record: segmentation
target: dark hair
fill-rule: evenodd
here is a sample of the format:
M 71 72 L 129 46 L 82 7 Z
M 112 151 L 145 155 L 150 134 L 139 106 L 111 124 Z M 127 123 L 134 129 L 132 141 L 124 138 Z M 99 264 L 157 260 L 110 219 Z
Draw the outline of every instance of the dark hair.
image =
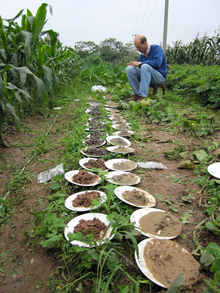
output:
M 142 44 L 146 41 L 147 43 L 147 40 L 145 36 L 142 36 L 140 39 L 140 43 Z

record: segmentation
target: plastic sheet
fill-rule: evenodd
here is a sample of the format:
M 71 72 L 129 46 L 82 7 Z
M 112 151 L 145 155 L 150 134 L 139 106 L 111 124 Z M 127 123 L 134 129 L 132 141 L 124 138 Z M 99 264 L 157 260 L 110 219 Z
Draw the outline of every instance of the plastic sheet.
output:
M 48 181 L 53 177 L 59 174 L 59 175 L 64 174 L 63 163 L 59 165 L 58 165 L 55 167 L 51 169 L 41 172 L 38 176 L 38 183 L 43 183 Z
M 104 86 L 100 85 L 96 85 L 92 86 L 92 91 L 100 91 L 98 92 L 102 91 L 106 92 L 106 88 Z
M 153 162 L 137 162 L 137 165 L 142 168 L 151 169 L 166 169 L 168 168 L 161 163 Z

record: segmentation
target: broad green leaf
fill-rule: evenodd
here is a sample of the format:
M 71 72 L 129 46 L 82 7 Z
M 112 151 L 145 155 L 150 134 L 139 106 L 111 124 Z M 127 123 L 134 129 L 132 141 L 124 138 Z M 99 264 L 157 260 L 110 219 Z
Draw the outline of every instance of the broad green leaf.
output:
M 42 30 L 45 23 L 46 15 L 47 11 L 46 9 L 48 5 L 49 4 L 43 3 L 38 9 L 36 14 L 32 29 L 33 35 L 33 41 L 37 41 L 36 40 L 39 36 Z
M 31 47 L 32 39 L 33 36 L 31 32 L 26 31 L 22 31 L 21 33 L 23 36 L 25 40 L 25 46 L 26 58 L 27 62 L 30 62 L 32 59 Z
M 211 272 L 215 272 L 220 271 L 220 259 L 215 259 L 212 263 L 212 265 L 210 269 Z
M 5 104 L 5 110 L 6 108 L 8 112 L 13 115 L 16 128 L 19 132 L 20 129 L 20 120 L 16 113 L 15 108 L 15 107 L 8 103 Z
M 217 285 L 220 286 L 220 270 L 219 270 L 215 272 L 214 275 L 214 280 Z
M 207 159 L 208 158 L 208 154 L 204 151 L 206 150 L 200 149 L 202 150 L 196 151 L 193 153 L 200 162 L 201 162 Z
M 169 293 L 176 293 L 180 292 L 179 287 L 181 287 L 184 283 L 185 282 L 184 278 L 184 274 L 182 271 L 174 280 L 166 292 Z
M 200 259 L 200 262 L 206 266 L 208 266 L 212 264 L 212 263 L 215 259 L 215 257 L 207 251 L 205 250 L 200 252 L 202 253 L 202 255 Z

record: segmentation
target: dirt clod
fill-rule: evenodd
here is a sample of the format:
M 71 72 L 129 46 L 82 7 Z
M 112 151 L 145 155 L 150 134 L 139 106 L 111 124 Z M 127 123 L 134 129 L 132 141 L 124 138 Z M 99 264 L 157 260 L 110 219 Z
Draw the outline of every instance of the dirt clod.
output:
M 85 220 L 83 219 L 78 222 L 80 223 L 76 225 L 73 231 L 73 233 L 81 232 L 82 233 L 85 235 L 94 234 L 94 238 L 96 241 L 101 239 L 102 235 L 103 235 L 105 230 L 107 226 L 97 218 L 92 219 L 94 220 Z
M 79 170 L 78 174 L 73 175 L 72 177 L 72 181 L 80 184 L 92 184 L 98 181 L 99 179 L 100 178 L 96 175 L 91 174 L 88 172 L 84 170 Z

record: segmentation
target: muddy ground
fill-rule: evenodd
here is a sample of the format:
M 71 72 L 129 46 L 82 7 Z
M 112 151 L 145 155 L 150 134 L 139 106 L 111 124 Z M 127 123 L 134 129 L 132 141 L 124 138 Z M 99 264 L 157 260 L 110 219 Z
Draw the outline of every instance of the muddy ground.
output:
M 1 241 L 0 246 L 0 293 L 19 293 L 34 292 L 47 293 L 52 292 L 48 283 L 49 278 L 57 269 L 56 256 L 49 253 L 40 246 L 36 246 L 31 240 L 24 237 L 24 231 L 31 231 L 33 224 L 33 217 L 30 211 L 39 211 L 45 208 L 48 196 L 47 186 L 37 183 L 37 177 L 39 173 L 57 165 L 62 157 L 65 150 L 62 141 L 68 133 L 63 129 L 67 124 L 75 105 L 70 105 L 68 113 L 61 111 L 54 112 L 50 118 L 40 116 L 23 120 L 21 133 L 17 133 L 13 125 L 6 125 L 3 130 L 3 139 L 11 146 L 8 148 L 0 146 L 0 164 L 1 168 L 0 179 L 1 185 L 0 189 L 1 195 L 7 194 L 8 189 L 6 185 L 21 171 L 25 172 L 25 183 L 23 188 L 7 195 L 8 198 L 17 198 L 17 204 L 12 214 L 0 228 Z M 147 188 L 149 193 L 156 197 L 157 203 L 155 207 L 170 212 L 179 218 L 186 212 L 191 213 L 187 223 L 183 225 L 182 237 L 178 236 L 175 241 L 191 252 L 195 250 L 194 240 L 196 235 L 202 246 L 207 246 L 211 241 L 220 244 L 219 238 L 208 232 L 195 229 L 206 217 L 202 208 L 199 204 L 201 200 L 200 187 L 192 182 L 197 178 L 193 174 L 193 170 L 181 169 L 176 168 L 179 162 L 166 159 L 164 152 L 172 149 L 182 143 L 188 143 L 188 148 L 194 149 L 203 144 L 202 140 L 178 134 L 172 134 L 166 131 L 166 127 L 158 125 L 149 125 L 142 123 L 138 132 L 144 141 L 131 139 L 135 153 L 131 155 L 125 155 L 126 158 L 144 162 L 149 161 L 159 162 L 165 165 L 168 169 L 160 170 L 148 170 L 137 168 L 132 172 L 141 177 L 141 181 L 136 187 L 143 189 Z M 39 157 L 32 157 L 35 151 L 37 134 L 41 133 L 42 137 L 47 134 L 51 147 Z M 212 276 L 202 270 L 200 279 L 196 285 L 183 292 L 201 292 L 207 288 L 204 278 L 208 279 Z M 182 199 L 190 194 L 195 195 L 195 199 L 189 204 Z M 155 286 L 152 292 L 166 292 L 161 287 Z M 214 134 L 213 138 L 220 143 L 220 132 Z M 89 284 L 89 280 L 84 280 L 83 285 Z M 122 284 L 126 284 L 126 280 L 121 280 Z M 147 292 L 144 286 L 141 292 Z M 91 292 L 87 289 L 82 292 Z M 174 213 L 171 209 L 176 209 Z

